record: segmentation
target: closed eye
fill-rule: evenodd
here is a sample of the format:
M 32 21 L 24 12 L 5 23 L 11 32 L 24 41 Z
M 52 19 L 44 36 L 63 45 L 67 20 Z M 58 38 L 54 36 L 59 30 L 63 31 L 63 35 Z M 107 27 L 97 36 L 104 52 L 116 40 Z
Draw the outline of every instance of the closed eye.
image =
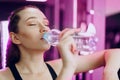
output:
M 47 27 L 49 27 L 49 25 L 44 25 Z
M 36 26 L 38 24 L 36 24 L 32 23 L 34 24 L 30 24 L 27 26 Z

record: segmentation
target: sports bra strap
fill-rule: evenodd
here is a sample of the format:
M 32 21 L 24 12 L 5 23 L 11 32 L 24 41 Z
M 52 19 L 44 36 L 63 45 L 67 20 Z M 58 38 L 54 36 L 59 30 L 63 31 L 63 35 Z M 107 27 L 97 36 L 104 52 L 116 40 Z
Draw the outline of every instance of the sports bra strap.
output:
M 57 74 L 56 73 L 51 66 L 47 63 L 46 62 L 47 68 L 48 66 L 49 72 L 50 72 L 53 79 L 54 80 L 57 78 Z
M 15 79 L 16 80 L 22 80 L 22 79 L 16 67 L 15 68 L 15 64 L 11 65 L 9 67 Z
M 120 69 L 119 67 L 118 74 L 119 80 L 120 80 Z
M 15 65 L 15 64 L 11 65 L 9 67 L 15 79 L 16 80 L 22 80 L 22 79 Z M 57 75 L 53 69 L 50 65 L 46 63 L 47 66 L 51 75 L 53 79 L 54 80 L 56 79 Z

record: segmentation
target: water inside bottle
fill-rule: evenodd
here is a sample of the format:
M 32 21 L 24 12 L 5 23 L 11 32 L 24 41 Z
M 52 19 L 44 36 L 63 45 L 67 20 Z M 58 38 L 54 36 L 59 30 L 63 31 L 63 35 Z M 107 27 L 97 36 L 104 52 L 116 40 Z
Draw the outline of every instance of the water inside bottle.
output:
M 88 53 L 93 52 L 97 49 L 96 48 L 97 38 L 93 36 L 83 36 L 77 35 L 72 37 L 74 38 L 77 48 L 77 50 L 81 52 L 90 52 Z
M 51 31 L 44 33 L 43 37 L 50 45 L 55 46 L 59 43 L 59 35 L 60 31 L 56 29 L 52 29 Z
M 90 52 L 88 53 L 95 51 L 96 49 L 97 38 L 95 37 L 93 37 L 95 36 L 90 34 L 84 33 L 77 33 L 73 35 L 72 36 L 75 41 L 77 48 L 78 51 L 83 52 Z M 55 29 L 51 30 L 50 32 L 46 32 L 43 37 L 50 45 L 55 46 L 59 43 L 59 35 L 60 31 Z

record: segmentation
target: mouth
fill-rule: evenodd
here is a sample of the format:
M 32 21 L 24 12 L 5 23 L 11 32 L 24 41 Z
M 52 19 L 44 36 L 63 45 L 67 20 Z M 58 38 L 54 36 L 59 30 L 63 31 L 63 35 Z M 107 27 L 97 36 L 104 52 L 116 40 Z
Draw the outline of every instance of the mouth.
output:
M 40 38 L 40 40 L 42 40 L 47 41 L 43 38 Z
M 44 38 L 40 38 L 40 40 L 47 42 Z
M 43 40 L 45 38 L 40 38 L 40 40 Z

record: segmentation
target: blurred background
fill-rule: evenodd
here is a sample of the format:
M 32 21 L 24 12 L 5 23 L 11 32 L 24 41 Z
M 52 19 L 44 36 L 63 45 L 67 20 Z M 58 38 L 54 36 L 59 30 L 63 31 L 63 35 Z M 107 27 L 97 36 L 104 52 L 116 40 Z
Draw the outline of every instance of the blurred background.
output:
M 120 5 L 119 6 L 120 0 L 0 0 L 0 68 L 3 68 L 4 66 L 5 60 L 5 53 L 7 40 L 8 36 L 7 31 L 7 26 L 8 22 L 7 20 L 11 12 L 16 9 L 22 6 L 27 5 L 34 5 L 40 8 L 45 14 L 49 20 L 50 22 L 50 27 L 51 29 L 54 28 L 61 30 L 65 28 L 78 28 L 82 25 L 89 27 L 89 24 L 93 24 L 95 26 L 96 30 L 96 36 L 97 36 L 99 40 L 97 44 L 97 51 L 105 49 L 114 48 L 119 48 L 120 46 Z M 103 67 L 97 69 L 88 71 L 88 72 L 78 74 L 73 77 L 73 80 L 102 80 Z M 51 47 L 49 51 L 45 53 L 45 61 L 55 59 L 60 58 L 60 57 L 56 48 L 55 47 Z M 48 54 L 51 53 L 53 54 Z

